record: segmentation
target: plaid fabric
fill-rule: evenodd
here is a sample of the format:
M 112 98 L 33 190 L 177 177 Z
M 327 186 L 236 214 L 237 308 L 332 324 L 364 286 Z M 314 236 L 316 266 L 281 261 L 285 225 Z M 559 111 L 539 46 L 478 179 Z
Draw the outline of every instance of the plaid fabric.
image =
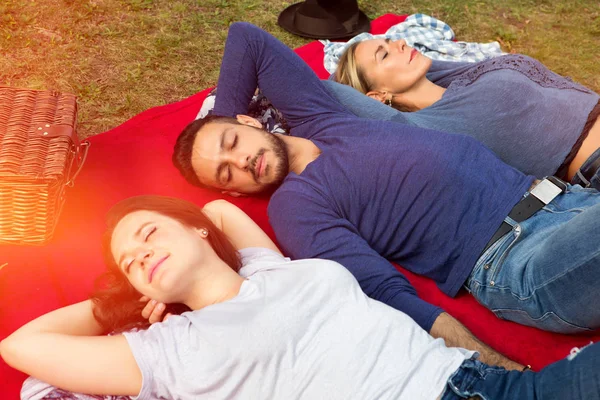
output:
M 345 43 L 325 40 L 320 41 L 325 45 L 324 67 L 330 73 L 334 73 L 339 59 L 349 45 L 368 39 L 387 38 L 394 40 L 404 39 L 409 46 L 413 47 L 431 59 L 447 61 L 477 62 L 505 54 L 502 51 L 498 42 L 493 42 L 484 44 L 480 43 L 458 42 L 454 41 L 455 35 L 451 27 L 442 21 L 424 14 L 413 14 L 403 22 L 393 26 L 383 35 L 374 35 L 367 33 L 360 34 Z
M 281 112 L 275 108 L 259 89 L 251 100 L 246 114 L 258 120 L 266 131 L 273 133 L 288 134 L 289 132 L 289 127 Z M 217 88 L 214 88 L 205 99 L 195 119 L 201 119 L 212 113 L 216 100 Z

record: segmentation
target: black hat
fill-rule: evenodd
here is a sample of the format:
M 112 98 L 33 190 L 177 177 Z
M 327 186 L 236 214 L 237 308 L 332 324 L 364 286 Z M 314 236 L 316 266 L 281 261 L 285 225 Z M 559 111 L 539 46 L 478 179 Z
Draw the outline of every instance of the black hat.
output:
M 370 22 L 367 16 L 359 10 L 357 0 L 308 0 L 294 4 L 288 7 L 281 12 L 278 19 L 278 24 L 287 31 L 300 36 L 316 39 L 339 39 L 348 38 L 370 30 Z

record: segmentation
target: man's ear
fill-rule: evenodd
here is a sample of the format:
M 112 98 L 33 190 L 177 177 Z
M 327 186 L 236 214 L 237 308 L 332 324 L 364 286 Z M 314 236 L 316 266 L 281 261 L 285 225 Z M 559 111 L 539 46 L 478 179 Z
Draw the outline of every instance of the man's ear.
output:
M 245 194 L 233 191 L 223 191 L 220 193 L 225 194 L 234 197 L 246 197 L 247 195 Z
M 255 127 L 256 128 L 262 129 L 263 127 L 261 123 L 257 120 L 256 119 L 249 116 L 248 115 L 238 114 L 236 117 L 237 121 L 241 124 Z
M 385 104 L 385 102 L 388 96 L 388 94 L 387 92 L 377 91 L 369 91 L 366 95 L 380 102 Z

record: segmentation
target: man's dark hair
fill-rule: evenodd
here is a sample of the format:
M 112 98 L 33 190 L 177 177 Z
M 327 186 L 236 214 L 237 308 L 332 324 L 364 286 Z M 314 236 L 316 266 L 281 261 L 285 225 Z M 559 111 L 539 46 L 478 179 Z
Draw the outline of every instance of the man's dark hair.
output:
M 206 185 L 202 184 L 198 178 L 192 166 L 192 158 L 193 146 L 198 133 L 207 123 L 225 123 L 240 124 L 235 118 L 212 115 L 209 115 L 204 118 L 196 120 L 187 125 L 178 137 L 174 148 L 174 152 L 172 157 L 172 161 L 175 166 L 183 176 L 190 184 L 201 187 L 206 187 Z

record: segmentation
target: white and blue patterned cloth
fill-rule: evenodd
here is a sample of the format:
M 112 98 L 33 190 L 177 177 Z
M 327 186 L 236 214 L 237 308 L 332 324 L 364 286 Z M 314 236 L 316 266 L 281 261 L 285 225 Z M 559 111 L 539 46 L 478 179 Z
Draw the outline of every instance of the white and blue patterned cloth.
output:
M 258 120 L 266 131 L 272 133 L 289 134 L 289 128 L 283 114 L 273 106 L 269 100 L 258 90 L 251 100 L 246 114 Z M 214 88 L 205 99 L 195 119 L 202 119 L 212 114 L 216 100 L 217 88 Z
M 424 14 L 412 14 L 403 22 L 393 26 L 383 35 L 374 35 L 367 33 L 361 33 L 345 43 L 325 40 L 320 41 L 325 45 L 324 67 L 330 74 L 335 72 L 339 59 L 349 45 L 368 39 L 387 38 L 394 40 L 404 39 L 409 46 L 413 47 L 431 59 L 447 61 L 477 62 L 505 54 L 501 49 L 498 42 L 484 43 L 456 42 L 452 40 L 456 37 L 451 27 L 442 21 Z

